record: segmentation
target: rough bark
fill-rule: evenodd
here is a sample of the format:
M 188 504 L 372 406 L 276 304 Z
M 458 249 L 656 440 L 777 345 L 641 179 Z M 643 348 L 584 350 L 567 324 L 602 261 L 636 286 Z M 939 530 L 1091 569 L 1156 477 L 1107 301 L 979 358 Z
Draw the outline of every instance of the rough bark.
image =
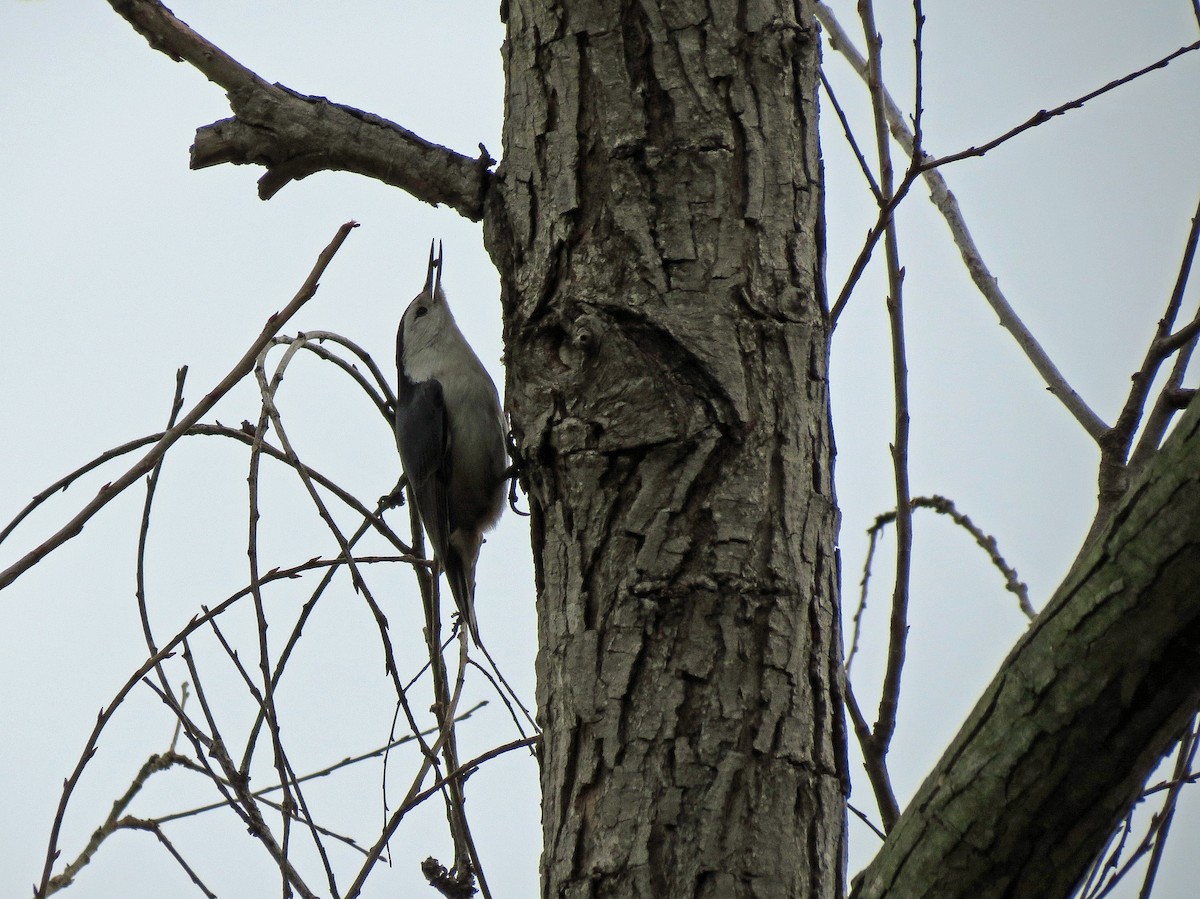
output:
M 1012 653 L 857 885 L 856 899 L 890 896 L 987 899 L 991 897 L 1068 897 L 1158 762 L 1200 704 L 1200 414 L 1200 404 L 1194 404 L 1096 541 L 1090 543 L 1053 599 Z
M 793 3 L 510 2 L 507 6 L 505 155 L 484 221 L 486 240 L 502 275 L 509 404 L 531 494 L 539 618 L 538 703 L 543 725 L 543 896 L 831 897 L 843 895 L 845 743 L 839 684 L 840 647 L 822 272 L 820 163 L 816 140 L 816 35 L 808 9 L 799 23 Z
M 237 118 L 200 130 L 197 161 L 265 164 L 264 193 L 319 168 L 351 168 L 478 219 L 502 277 L 510 409 L 531 495 L 540 630 L 539 703 L 543 720 L 544 896 L 830 897 L 843 895 L 845 743 L 838 678 L 840 655 L 822 263 L 820 166 L 815 133 L 816 38 L 806 0 L 796 21 L 792 4 L 509 0 L 504 163 L 493 177 L 485 163 L 429 144 L 389 122 L 267 84 L 150 0 L 109 0 L 158 50 L 189 62 L 228 90 Z M 1191 410 L 1001 671 L 856 888 L 856 897 L 1065 897 L 1200 698 L 1200 407 Z

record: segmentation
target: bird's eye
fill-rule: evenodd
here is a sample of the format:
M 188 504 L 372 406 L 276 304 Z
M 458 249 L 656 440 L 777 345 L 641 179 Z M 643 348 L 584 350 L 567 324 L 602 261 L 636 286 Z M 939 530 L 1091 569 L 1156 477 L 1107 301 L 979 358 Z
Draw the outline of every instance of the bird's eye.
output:
M 428 307 L 422 306 L 418 306 L 414 312 L 415 317 L 422 317 L 428 313 Z

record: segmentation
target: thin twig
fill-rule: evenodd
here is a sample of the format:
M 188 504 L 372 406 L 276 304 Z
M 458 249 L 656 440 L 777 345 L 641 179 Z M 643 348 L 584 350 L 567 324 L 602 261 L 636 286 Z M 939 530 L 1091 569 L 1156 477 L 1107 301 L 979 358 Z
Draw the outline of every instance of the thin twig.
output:
M 484 646 L 480 643 L 480 647 L 492 669 L 492 672 L 473 659 L 469 660 L 469 664 L 476 668 L 488 681 L 497 693 L 522 737 L 527 735 L 513 707 L 514 702 L 533 729 L 535 733 L 540 731 L 535 720 L 518 695 L 500 671 L 497 665 Z
M 891 336 L 894 401 L 894 441 L 891 448 L 897 504 L 897 549 L 886 664 L 877 717 L 864 751 L 882 771 L 882 777 L 871 778 L 885 831 L 891 830 L 899 818 L 900 810 L 887 773 L 886 760 L 896 725 L 908 636 L 907 613 L 910 591 L 912 544 L 912 510 L 910 500 L 908 461 L 910 419 L 908 405 L 908 379 L 903 310 L 903 270 L 900 265 L 895 219 L 893 215 L 886 221 L 884 239 L 889 291 L 887 309 Z M 858 8 L 868 47 L 869 82 L 880 171 L 881 200 L 889 204 L 893 195 L 893 173 L 882 87 L 882 39 L 875 24 L 872 0 L 859 0 Z
M 168 752 L 173 753 L 175 752 L 182 725 L 177 718 L 175 725 L 169 747 Z M 180 708 L 186 707 L 189 690 L 189 681 L 184 681 L 181 685 Z
M 1181 387 L 1186 370 L 1196 345 L 1197 337 L 1194 332 L 1186 341 L 1174 349 L 1178 350 L 1172 370 L 1147 419 L 1136 447 L 1128 459 L 1129 477 L 1137 477 L 1156 452 L 1169 425 L 1178 410 L 1178 406 L 1173 400 L 1174 395 Z M 1193 215 L 1180 266 L 1167 309 L 1179 309 L 1193 267 L 1200 235 L 1200 199 Z M 1192 322 L 1200 321 L 1200 310 Z
M 176 643 L 173 641 L 146 661 L 117 693 L 112 702 L 98 713 L 96 723 L 87 741 L 74 770 L 64 781 L 63 789 L 51 828 L 41 882 L 35 890 L 35 898 L 49 895 L 48 889 L 54 861 L 58 856 L 58 839 L 65 816 L 66 807 L 85 767 L 95 753 L 100 733 L 133 687 L 163 660 L 172 656 Z
M 268 399 L 264 393 L 263 404 L 255 432 L 255 442 L 251 449 L 249 477 L 247 554 L 249 566 L 249 580 L 255 615 L 259 654 L 259 668 L 263 685 L 260 702 L 272 748 L 272 760 L 279 782 L 283 789 L 281 820 L 282 834 L 279 843 L 279 852 L 284 864 L 280 866 L 282 899 L 290 898 L 288 876 L 291 824 L 296 803 L 288 779 L 288 765 L 283 747 L 274 695 L 274 680 L 268 641 L 268 626 L 260 584 L 257 536 L 260 517 L 258 494 L 261 455 L 259 447 L 269 422 Z M 257 743 L 257 734 L 248 739 L 239 770 L 240 776 L 248 781 L 252 756 Z M 263 357 L 270 347 L 265 347 L 255 361 L 255 373 L 262 387 L 261 367 Z M 317 850 L 324 856 L 324 846 L 317 837 Z M 294 457 L 280 437 L 285 454 Z
M 926 18 L 923 12 L 921 0 L 913 0 L 914 26 L 914 89 L 913 140 L 915 158 L 924 158 L 922 125 L 924 108 L 923 103 L 923 34 Z
M 120 821 L 120 826 L 124 829 L 144 830 L 153 833 L 168 852 L 176 861 L 193 882 L 204 894 L 209 899 L 218 899 L 217 895 L 208 888 L 171 842 L 156 822 L 132 818 L 127 818 Z
M 959 511 L 952 500 L 937 494 L 912 498 L 911 503 L 913 509 L 927 508 L 949 517 L 972 536 L 976 542 L 988 555 L 990 560 L 1005 579 L 1005 589 L 1016 596 L 1020 610 L 1030 621 L 1037 615 L 1030 601 L 1027 585 L 1020 580 L 1018 572 L 1009 565 L 999 550 L 996 538 L 979 528 L 968 515 Z M 862 584 L 863 588 L 860 608 L 866 604 L 866 584 L 875 542 L 884 527 L 896 520 L 895 510 L 878 515 L 868 532 L 869 542 L 867 558 Z
M 106 451 L 58 480 L 34 496 L 29 503 L 0 533 L 0 542 L 27 517 L 54 494 L 65 490 L 81 477 L 109 461 L 161 440 L 165 431 L 137 438 Z M 298 466 L 318 484 L 332 493 L 347 506 L 367 519 L 375 530 L 402 553 L 412 556 L 412 552 L 381 518 L 363 505 L 358 499 L 312 467 L 296 462 Z M 237 429 L 217 424 L 197 424 L 187 430 L 185 436 L 217 436 L 232 439 L 249 446 L 254 444 L 253 428 Z M 292 464 L 283 451 L 264 441 L 260 449 L 274 460 Z
M 198 679 L 198 675 L 185 640 L 183 656 L 196 687 L 196 695 L 212 735 L 205 745 L 200 730 L 173 702 L 171 697 L 163 693 L 149 680 L 144 681 L 178 715 L 183 717 L 185 733 L 193 737 L 198 759 L 207 766 L 209 758 L 215 761 L 224 776 L 210 775 L 210 780 L 239 816 L 249 831 L 266 849 L 284 878 L 305 899 L 316 899 L 315 893 L 308 887 L 269 828 L 248 788 L 248 778 L 237 769 L 225 748 L 225 742 L 220 738 L 213 713 Z M 237 798 L 235 803 L 229 795 L 230 788 Z M 201 751 L 202 743 L 207 751 Z
M 1200 740 L 1197 740 L 1197 719 L 1194 717 L 1188 730 L 1180 743 L 1176 761 L 1175 776 L 1176 786 L 1169 790 L 1159 817 L 1160 823 L 1141 888 L 1138 895 L 1139 899 L 1150 899 L 1151 895 L 1173 821 L 1179 795 L 1187 773 L 1194 762 L 1197 750 L 1200 746 Z
M 926 168 L 936 168 L 968 158 L 979 157 L 1021 134 L 1069 111 L 1081 108 L 1088 102 L 1156 70 L 1164 68 L 1176 59 L 1200 48 L 1200 40 L 1181 47 L 1149 65 L 1109 82 L 1101 87 L 1049 110 L 1040 110 L 1025 121 L 993 139 L 977 146 L 972 146 L 958 152 L 928 160 L 921 164 Z
M 878 516 L 868 531 L 868 546 L 861 584 L 860 599 L 853 620 L 851 649 L 843 666 L 843 690 L 845 706 L 864 758 L 864 766 L 887 827 L 885 807 L 895 799 L 886 763 L 887 742 L 879 737 L 879 724 L 872 729 L 858 703 L 850 676 L 850 668 L 859 644 L 862 618 L 867 604 L 867 589 L 872 567 L 872 561 L 879 536 L 885 527 L 897 521 L 897 513 L 893 510 Z M 969 532 L 1005 577 L 1006 588 L 1017 595 L 1020 607 L 1031 621 L 1036 615 L 1028 599 L 1028 590 L 1000 553 L 995 538 L 985 533 L 966 515 L 958 511 L 953 502 L 943 496 L 928 496 L 910 499 L 910 509 L 927 508 L 948 516 L 957 524 Z M 890 630 L 889 661 L 894 643 L 895 624 L 894 619 Z M 891 720 L 894 726 L 895 712 L 893 708 Z M 883 733 L 890 740 L 890 734 Z
M 162 661 L 173 656 L 187 638 L 214 618 L 229 610 L 234 604 L 248 595 L 251 588 L 245 587 L 229 596 L 211 609 L 195 617 L 155 654 L 148 658 L 117 691 L 109 703 L 99 711 L 96 724 L 85 745 L 75 768 L 65 781 L 50 833 L 42 879 L 35 890 L 35 897 L 45 897 L 48 893 L 53 863 L 59 854 L 58 841 L 65 817 L 67 807 L 84 769 L 95 753 L 100 734 L 134 687 Z M 342 564 L 341 560 L 312 559 L 298 565 L 286 568 L 274 568 L 263 576 L 262 583 L 299 577 L 308 572 Z M 359 564 L 405 561 L 395 557 L 358 557 Z M 205 744 L 198 742 L 197 733 L 187 733 L 200 759 L 205 758 Z M 181 726 L 188 720 L 181 706 L 172 700 L 168 702 Z M 226 804 L 237 808 L 231 797 L 226 797 Z
M 371 751 L 348 757 L 327 766 L 290 779 L 294 783 L 301 783 L 326 777 L 344 768 L 373 759 L 380 758 L 393 749 L 411 742 L 416 738 L 411 735 L 405 735 L 390 741 L 386 744 Z M 153 821 L 162 824 L 228 807 L 227 802 L 216 802 L 186 810 L 155 817 Z M 481 700 L 467 710 L 459 714 L 455 720 L 455 724 L 462 723 L 488 704 L 486 700 Z M 251 792 L 253 797 L 261 799 L 283 788 L 280 783 Z M 422 735 L 427 736 L 437 733 L 438 727 L 434 726 L 426 729 Z
M 881 531 L 877 518 L 876 526 L 868 529 L 868 535 L 869 541 L 864 561 L 862 577 L 860 581 L 860 597 L 852 621 L 852 642 L 843 667 L 848 675 L 859 647 L 862 627 L 862 621 L 867 605 L 868 587 L 878 536 Z
M 179 763 L 184 757 L 172 752 L 150 756 L 134 777 L 125 793 L 115 801 L 107 818 L 92 834 L 87 844 L 77 857 L 63 868 L 61 872 L 50 879 L 45 891 L 36 895 L 48 896 L 70 885 L 78 874 L 91 860 L 103 842 L 120 827 L 121 817 L 152 775 Z
M 1071 386 L 1009 303 L 983 259 L 971 236 L 956 199 L 938 170 L 921 167 L 920 172 L 930 189 L 932 202 L 943 214 L 973 282 L 998 317 L 1001 325 L 1008 330 L 1045 382 L 1049 390 L 1067 409 L 1093 439 L 1097 440 L 1109 427 Z M 869 78 L 866 61 L 827 4 L 817 3 L 817 16 L 828 36 L 831 46 L 843 55 L 857 74 L 866 82 Z M 874 245 L 882 231 L 882 222 L 894 209 L 895 201 L 890 208 L 882 210 L 846 281 L 845 285 L 831 313 L 831 320 L 834 325 L 867 263 Z M 911 158 L 914 154 L 915 139 L 905 122 L 903 114 L 884 86 L 880 87 L 892 136 Z M 897 190 L 897 196 L 902 198 L 905 185 L 912 186 L 906 179 Z
M 1101 457 L 1099 471 L 1098 508 L 1088 539 L 1099 531 L 1126 490 L 1131 473 L 1128 465 L 1130 448 L 1144 412 L 1151 388 L 1163 363 L 1175 351 L 1193 344 L 1200 330 L 1200 316 L 1173 333 L 1200 236 L 1200 204 L 1193 217 L 1180 268 L 1164 314 L 1159 320 L 1140 367 L 1132 376 L 1130 391 L 1114 425 L 1100 440 Z
M 361 892 L 367 877 L 402 820 L 410 809 L 413 798 L 422 792 L 421 787 L 428 772 L 437 767 L 438 755 L 445 741 L 452 735 L 455 710 L 461 692 L 456 691 L 439 721 L 439 734 L 433 744 L 427 746 L 423 740 L 419 741 L 423 751 L 422 763 L 405 798 L 387 820 L 376 842 L 368 851 L 367 857 L 343 899 L 355 899 Z
M 169 429 L 147 454 L 118 479 L 103 486 L 89 503 L 53 535 L 0 573 L 0 591 L 57 548 L 81 532 L 84 526 L 96 513 L 144 475 L 148 473 L 167 450 L 194 425 L 253 368 L 254 362 L 261 350 L 286 323 L 316 292 L 319 280 L 335 254 L 357 223 L 352 221 L 342 225 L 332 241 L 321 253 L 311 272 L 292 301 L 280 311 L 269 316 L 262 331 L 243 356 L 223 379 L 173 427 Z
M 145 581 L 145 558 L 149 532 L 151 512 L 163 463 L 166 457 L 164 453 L 156 462 L 147 479 L 146 492 L 139 529 L 135 568 L 135 595 L 144 638 L 149 654 L 154 655 L 157 650 L 150 622 Z M 167 423 L 167 431 L 174 426 L 184 403 L 183 391 L 188 368 L 184 366 L 177 370 L 175 389 Z M 171 689 L 165 672 L 161 664 L 154 669 L 161 685 L 166 692 Z
M 390 385 L 372 356 L 358 344 L 335 332 L 318 330 L 297 333 L 296 339 L 304 340 L 304 349 L 339 367 L 355 380 L 376 406 L 389 427 L 394 428 L 395 397 Z M 323 346 L 325 342 L 335 343 L 347 349 L 363 363 L 374 378 L 374 382 L 368 381 L 358 367 Z
M 877 826 L 870 819 L 866 814 L 857 808 L 852 803 L 847 803 L 847 808 L 867 826 L 881 840 L 886 839 L 886 834 Z
M 882 203 L 881 192 L 874 176 L 862 152 L 854 135 L 847 116 L 837 98 L 829 81 L 822 67 L 819 71 L 820 82 L 826 93 L 841 124 L 845 138 L 859 164 L 859 168 L 865 179 L 877 203 Z
M 1118 848 L 1112 854 L 1105 867 L 1114 869 L 1107 881 L 1097 882 L 1095 890 L 1090 893 L 1080 893 L 1088 899 L 1099 899 L 1110 894 L 1133 869 L 1147 853 L 1152 854 L 1139 896 L 1143 899 L 1149 896 L 1156 876 L 1158 864 L 1169 830 L 1180 791 L 1191 780 L 1186 776 L 1194 762 L 1200 743 L 1197 739 L 1197 721 L 1194 716 L 1179 742 L 1174 775 L 1167 788 L 1167 794 L 1159 811 L 1153 815 L 1144 837 L 1119 869 L 1117 864 L 1126 841 L 1132 830 L 1132 809 L 1123 826 L 1125 830 Z M 1149 795 L 1149 791 L 1144 791 L 1138 800 L 1139 804 Z

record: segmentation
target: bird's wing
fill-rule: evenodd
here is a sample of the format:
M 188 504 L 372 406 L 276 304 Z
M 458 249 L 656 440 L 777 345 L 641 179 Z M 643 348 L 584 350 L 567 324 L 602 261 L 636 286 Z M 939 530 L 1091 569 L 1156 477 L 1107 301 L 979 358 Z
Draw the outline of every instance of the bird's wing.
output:
M 449 548 L 448 482 L 449 474 L 449 428 L 441 384 L 434 379 L 415 383 L 403 402 L 398 402 L 396 416 L 396 435 L 402 463 L 417 504 L 417 508 L 436 555 L 444 558 Z

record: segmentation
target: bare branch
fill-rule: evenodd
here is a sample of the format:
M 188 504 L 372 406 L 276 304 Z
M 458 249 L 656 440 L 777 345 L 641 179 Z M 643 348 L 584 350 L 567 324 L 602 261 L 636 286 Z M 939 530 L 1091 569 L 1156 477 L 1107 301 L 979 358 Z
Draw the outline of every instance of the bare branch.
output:
M 288 183 L 325 170 L 356 172 L 405 190 L 419 200 L 435 205 L 443 202 L 474 222 L 481 219 L 494 161 L 481 144 L 478 158 L 470 158 L 425 140 L 387 119 L 318 97 L 302 95 L 276 83 L 272 85 L 204 38 L 155 0 L 110 0 L 110 5 L 156 49 L 177 61 L 185 61 L 226 90 L 234 116 L 199 129 L 190 155 L 193 170 L 223 163 L 264 165 L 267 170 L 259 182 L 259 197 L 267 200 Z
M 60 873 L 49 879 L 44 892 L 39 892 L 38 896 L 48 896 L 70 885 L 81 870 L 89 863 L 103 842 L 120 827 L 121 816 L 152 775 L 178 763 L 183 757 L 173 752 L 168 752 L 160 755 L 152 755 L 141 767 L 124 794 L 113 803 L 110 813 L 102 824 L 94 831 L 85 847 L 75 859 L 64 867 Z
M 847 116 L 822 68 L 819 73 L 820 82 L 826 93 L 841 124 L 844 136 L 854 155 L 873 195 L 877 203 L 882 203 L 879 187 L 862 152 L 854 135 Z
M 1077 885 L 1161 758 L 1194 716 L 1200 694 L 1200 613 L 1188 567 L 1200 546 L 1200 407 L 1190 407 L 1097 540 L 1087 545 L 1045 609 L 1014 648 L 944 754 L 915 795 L 881 851 L 855 883 L 855 899 L 926 894 L 944 897 L 979 896 L 1001 881 L 1009 895 L 1066 895 Z M 1049 857 L 1036 833 L 1068 833 Z M 1005 827 L 997 828 L 987 809 L 1003 809 Z M 1015 783 L 1024 801 L 1011 803 Z
M 1198 205 L 1192 221 L 1179 272 L 1165 311 L 1147 348 L 1142 364 L 1132 377 L 1129 393 L 1115 424 L 1099 441 L 1101 453 L 1098 482 L 1098 507 L 1088 538 L 1095 534 L 1125 492 L 1132 472 L 1127 464 L 1134 436 L 1142 419 L 1151 388 L 1163 363 L 1173 352 L 1194 343 L 1200 331 L 1200 314 L 1189 324 L 1171 333 L 1182 302 L 1200 234 L 1200 205 Z M 1164 405 L 1165 416 L 1153 422 L 1155 429 L 1165 428 L 1176 410 Z M 1163 392 L 1179 386 L 1179 380 L 1170 379 Z M 1177 366 L 1176 370 L 1181 378 L 1183 371 Z
M 1070 385 L 1008 302 L 973 241 L 956 199 L 937 170 L 922 166 L 920 172 L 930 189 L 932 202 L 943 214 L 973 282 L 1047 384 L 1049 390 L 1068 410 L 1092 437 L 1098 440 L 1109 427 Z M 851 66 L 864 81 L 869 78 L 866 61 L 829 7 L 823 3 L 817 3 L 817 16 L 827 33 L 831 46 L 845 57 Z M 914 154 L 915 140 L 905 121 L 903 114 L 884 86 L 880 87 L 891 135 L 910 156 Z M 852 287 L 870 255 L 864 248 L 847 282 L 847 288 Z M 849 290 L 845 288 L 832 315 L 834 321 L 848 298 Z M 876 240 L 883 227 L 878 221 L 870 236 Z M 906 180 L 897 191 L 897 200 L 900 196 Z
M 301 783 L 326 777 L 342 769 L 373 759 L 381 758 L 390 750 L 413 741 L 417 737 L 406 735 L 390 741 L 386 744 L 371 751 L 348 757 L 311 772 L 292 778 L 292 783 Z M 227 807 L 227 802 L 216 802 L 183 811 L 157 816 L 153 819 L 158 825 Z M 468 719 L 487 704 L 487 700 L 481 700 L 455 718 L 455 724 L 460 723 Z M 277 784 L 256 790 L 251 795 L 259 799 L 282 789 L 282 785 Z M 422 732 L 423 737 L 438 732 L 438 727 L 431 727 Z
M 51 874 L 54 862 L 59 855 L 58 838 L 64 819 L 67 805 L 84 769 L 96 751 L 100 733 L 129 692 L 147 673 L 155 668 L 162 660 L 171 656 L 177 642 L 173 641 L 146 661 L 125 684 L 107 707 L 101 709 L 94 726 L 74 770 L 64 781 L 63 790 L 51 829 L 41 882 L 34 891 L 35 899 L 44 899 L 50 892 Z
M 880 778 L 872 777 L 885 831 L 893 827 L 900 814 L 887 772 L 886 759 L 895 727 L 907 646 L 912 544 L 912 523 L 908 463 L 910 420 L 908 405 L 908 379 L 903 309 L 903 270 L 900 265 L 895 219 L 889 215 L 885 225 L 884 240 L 889 293 L 886 303 L 891 337 L 894 402 L 894 438 L 891 450 L 898 513 L 896 521 L 897 533 L 896 562 L 886 666 L 876 721 L 864 751 L 881 772 Z M 883 93 L 882 60 L 882 41 L 875 24 L 872 0 L 859 0 L 858 8 L 868 46 L 868 73 L 880 173 L 879 181 L 881 206 L 892 203 L 893 195 L 893 172 Z M 904 181 L 912 183 L 911 171 Z M 877 784 L 877 779 L 886 786 L 883 790 Z
M 1129 476 L 1136 477 L 1157 450 L 1169 425 L 1180 406 L 1177 399 L 1198 336 L 1195 327 L 1200 320 L 1199 310 L 1191 324 L 1181 329 L 1164 342 L 1178 352 L 1171 372 L 1148 417 L 1137 445 L 1129 459 Z M 1195 209 L 1179 270 L 1168 306 L 1168 313 L 1180 307 L 1194 261 L 1200 236 L 1200 201 Z M 1186 334 L 1186 339 L 1174 346 L 1181 334 Z
M 151 512 L 165 454 L 157 460 L 147 480 L 146 492 L 137 545 L 135 572 L 135 594 L 144 637 L 149 654 L 154 655 L 157 651 L 150 622 L 145 583 L 145 556 L 150 524 Z M 168 430 L 175 425 L 184 403 L 183 391 L 188 368 L 184 366 L 177 370 L 175 390 L 167 423 Z M 161 664 L 155 668 L 160 684 L 165 691 L 170 689 L 169 683 Z
M 95 498 L 55 534 L 0 573 L 0 590 L 12 583 L 22 574 L 64 543 L 80 533 L 85 525 L 97 512 L 153 468 L 165 452 L 196 423 L 251 370 L 259 353 L 286 323 L 316 292 L 319 280 L 334 255 L 357 223 L 347 222 L 341 226 L 331 243 L 321 253 L 313 269 L 295 297 L 284 309 L 270 316 L 259 336 L 223 380 L 174 426 L 166 431 L 150 451 L 121 477 L 101 488 Z
M 1112 870 L 1106 881 L 1098 873 L 1089 879 L 1088 886 L 1078 894 L 1085 899 L 1102 899 L 1110 894 L 1148 853 L 1150 857 L 1139 894 L 1139 899 L 1146 899 L 1150 896 L 1182 788 L 1192 781 L 1189 773 L 1200 745 L 1196 731 L 1197 722 L 1194 717 L 1178 744 L 1174 774 L 1165 786 L 1166 793 L 1159 811 L 1154 814 L 1141 841 L 1121 864 L 1125 846 L 1132 831 L 1132 811 L 1121 824 L 1121 838 L 1116 848 L 1104 862 L 1103 853 L 1097 863 L 1097 868 L 1103 861 L 1103 870 Z M 1142 792 L 1139 803 L 1163 787 L 1157 787 Z
M 861 820 L 880 840 L 886 839 L 886 834 L 877 826 L 873 823 L 867 815 L 850 803 L 847 803 L 848 810 Z
M 153 833 L 168 852 L 176 861 L 192 881 L 203 893 L 209 899 L 218 899 L 217 895 L 211 891 L 207 887 L 175 847 L 156 823 L 128 817 L 120 822 L 120 826 L 125 829 L 134 829 L 145 830 Z
M 886 757 L 877 751 L 873 732 L 859 705 L 848 675 L 843 670 L 844 701 L 863 755 L 864 766 L 880 813 L 885 819 L 896 813 L 898 805 L 886 765 Z
M 868 584 L 873 556 L 879 535 L 886 526 L 898 520 L 894 510 L 878 516 L 868 531 L 868 546 L 862 579 L 859 605 L 853 617 L 853 636 L 850 650 L 843 667 L 845 704 L 864 758 L 864 766 L 887 828 L 889 809 L 898 808 L 886 764 L 887 743 L 878 737 L 879 725 L 873 730 L 865 719 L 857 700 L 850 677 L 850 667 L 857 649 L 861 630 L 861 619 L 866 606 Z M 1006 579 L 1006 588 L 1017 595 L 1021 609 L 1031 621 L 1036 615 L 1028 599 L 1028 590 L 999 552 L 995 538 L 986 534 L 965 515 L 957 510 L 953 502 L 943 496 L 928 496 L 910 499 L 910 509 L 927 508 L 948 516 L 972 535 Z M 888 646 L 890 653 L 895 643 L 894 632 Z M 893 708 L 891 719 L 894 725 L 895 712 Z
M 921 166 L 930 168 L 938 167 L 967 158 L 980 157 L 991 150 L 1021 134 L 1071 110 L 1082 108 L 1087 102 L 1139 78 L 1153 71 L 1164 68 L 1177 58 L 1200 48 L 1200 40 L 1181 47 L 1151 64 L 1108 83 L 1075 99 L 1048 110 L 1040 110 L 1024 122 L 1001 135 L 979 146 L 973 146 L 953 154 L 923 161 Z
M 1009 565 L 999 550 L 996 538 L 986 533 L 972 521 L 969 516 L 959 511 L 951 499 L 936 495 L 915 497 L 911 501 L 912 509 L 927 508 L 949 517 L 972 536 L 976 542 L 988 555 L 992 563 L 1005 578 L 1005 589 L 1016 595 L 1020 610 L 1031 622 L 1037 614 L 1030 601 L 1027 585 L 1020 580 L 1017 571 Z M 866 602 L 866 587 L 874 545 L 878 535 L 885 526 L 895 521 L 895 510 L 878 515 L 872 526 L 868 529 L 869 545 L 862 583 L 862 593 L 860 607 L 864 607 Z M 856 624 L 860 615 L 855 615 Z

